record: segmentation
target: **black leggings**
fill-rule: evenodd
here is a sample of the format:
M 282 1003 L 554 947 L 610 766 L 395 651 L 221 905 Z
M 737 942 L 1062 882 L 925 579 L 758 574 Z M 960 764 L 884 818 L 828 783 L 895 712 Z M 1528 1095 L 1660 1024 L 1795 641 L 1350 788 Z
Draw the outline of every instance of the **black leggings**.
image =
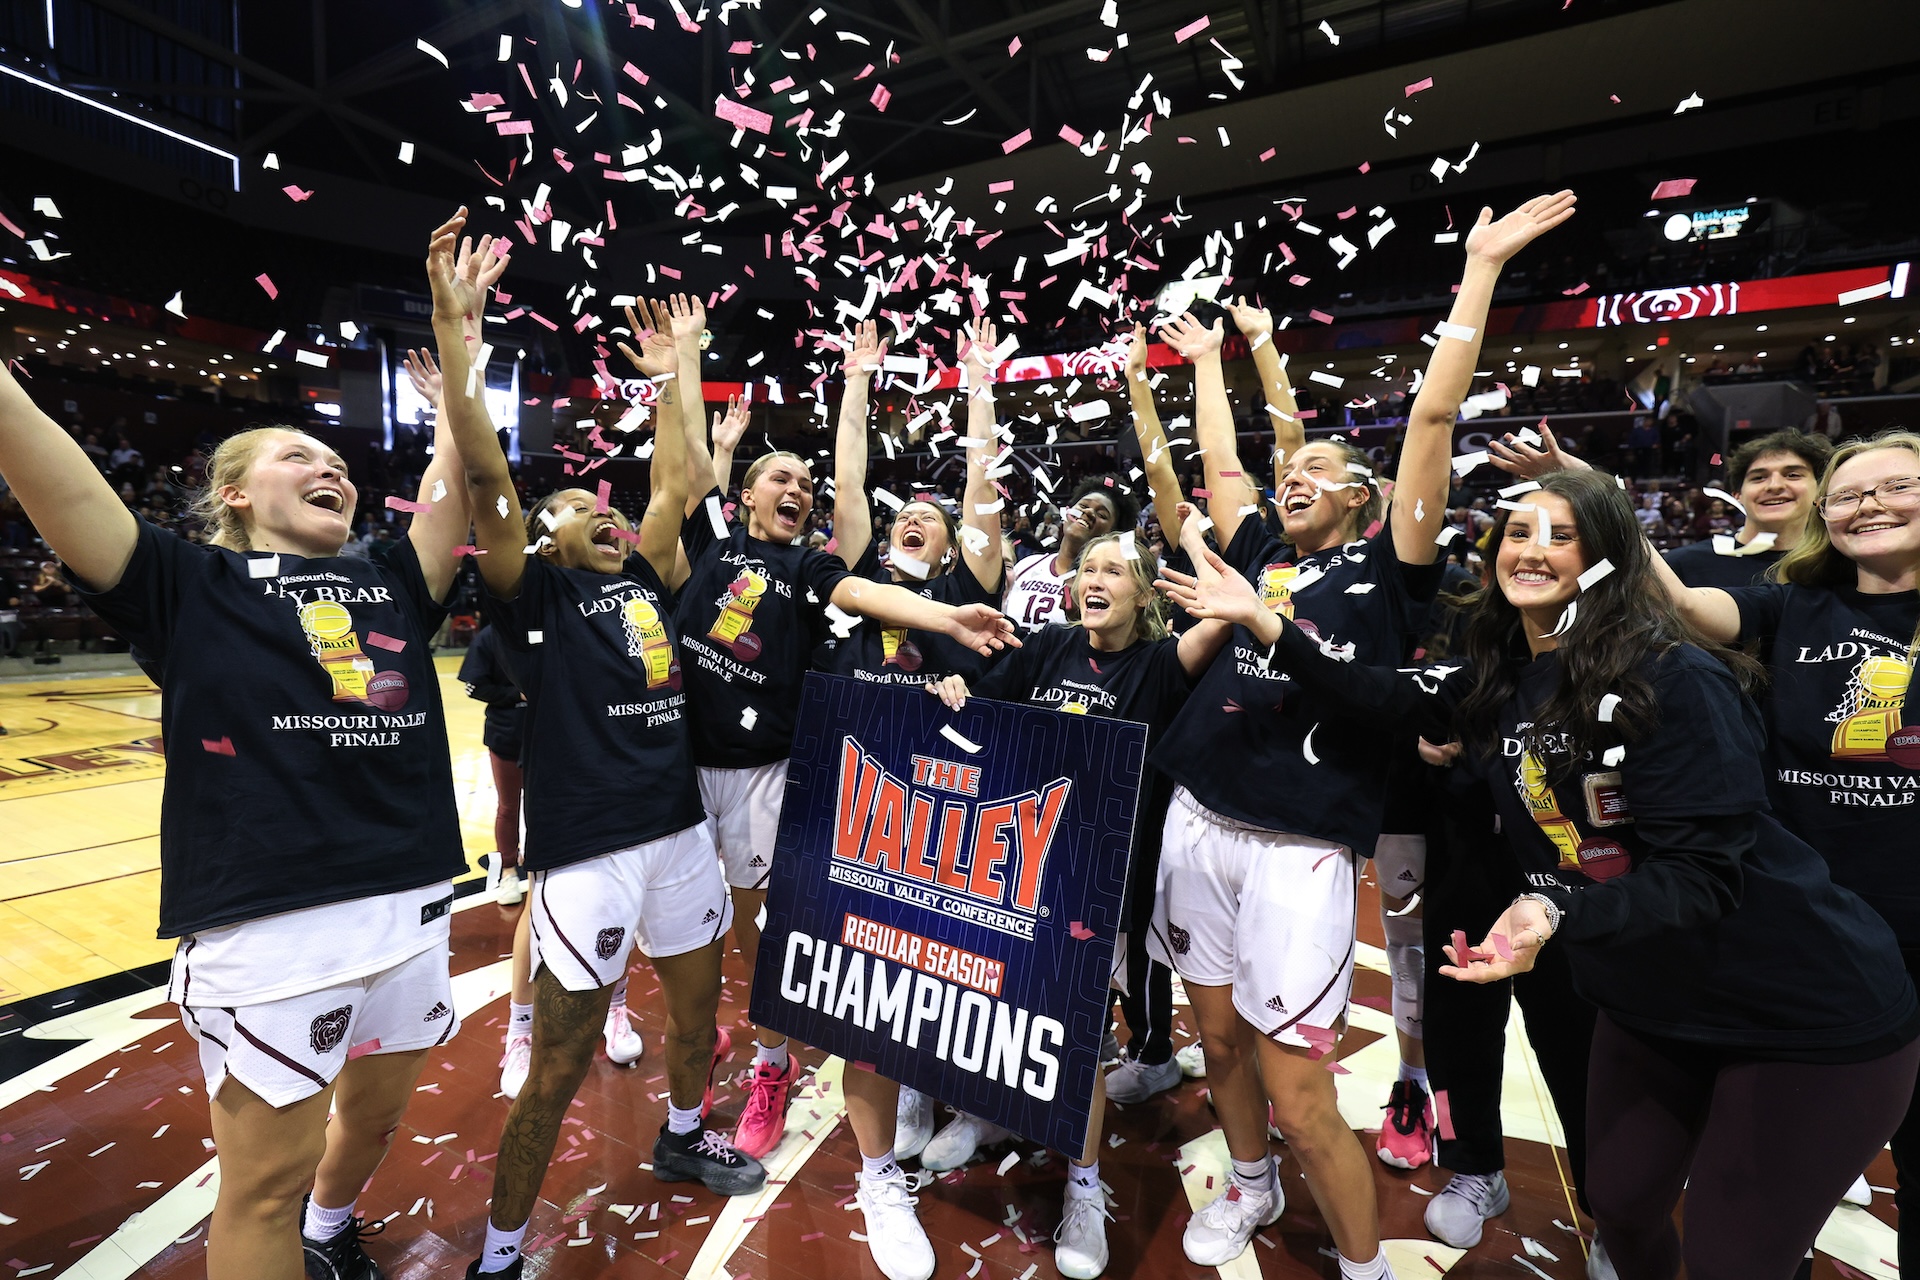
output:
M 1601 1013 L 1595 1026 L 1588 1089 L 1587 1189 L 1598 1231 L 1622 1280 L 1673 1280 L 1684 1256 L 1672 1215 L 1684 1187 L 1686 1194 L 1684 1258 L 1689 1280 L 1789 1280 L 1842 1195 L 1894 1132 L 1906 1112 L 1920 1065 L 1920 1039 L 1884 1057 L 1845 1065 L 1752 1060 L 1703 1046 L 1637 1035 Z
M 1127 965 L 1130 991 L 1119 994 L 1119 1003 L 1129 1029 L 1128 1049 L 1131 1056 L 1147 1065 L 1163 1065 L 1173 1056 L 1172 1038 L 1173 1005 L 1171 995 L 1172 970 L 1149 957 L 1145 943 L 1146 929 L 1127 931 Z

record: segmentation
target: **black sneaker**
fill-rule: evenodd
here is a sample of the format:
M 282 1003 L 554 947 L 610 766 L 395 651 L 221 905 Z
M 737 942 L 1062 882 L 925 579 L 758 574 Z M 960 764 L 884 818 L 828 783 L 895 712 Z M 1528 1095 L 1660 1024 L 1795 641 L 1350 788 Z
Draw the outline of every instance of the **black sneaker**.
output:
M 481 1260 L 477 1259 L 470 1263 L 465 1275 L 466 1280 L 521 1280 L 525 1259 L 524 1255 L 517 1256 L 509 1267 L 501 1271 L 487 1272 L 480 1271 Z
M 385 1222 L 367 1223 L 365 1219 L 354 1216 L 335 1235 L 324 1241 L 308 1237 L 302 1232 L 303 1260 L 306 1280 L 386 1280 L 385 1275 L 364 1250 L 360 1241 L 384 1232 Z
M 730 1145 L 723 1136 L 712 1131 L 697 1130 L 684 1134 L 674 1134 L 663 1125 L 653 1151 L 653 1170 L 657 1179 L 670 1182 L 699 1180 L 713 1193 L 732 1196 L 755 1193 L 764 1185 L 766 1174 L 761 1163 Z

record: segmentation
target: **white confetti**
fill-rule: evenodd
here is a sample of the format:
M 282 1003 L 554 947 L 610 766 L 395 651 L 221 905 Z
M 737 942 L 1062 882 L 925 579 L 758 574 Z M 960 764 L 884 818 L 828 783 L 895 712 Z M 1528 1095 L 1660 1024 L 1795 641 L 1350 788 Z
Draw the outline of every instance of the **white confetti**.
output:
M 544 639 L 544 631 L 532 630 L 527 633 L 527 643 L 530 645 L 535 645 L 543 643 Z
M 718 494 L 710 494 L 704 504 L 715 538 L 724 541 L 728 536 L 727 526 L 723 515 Z
M 449 67 L 447 56 L 424 39 L 417 39 L 416 44 L 417 49 L 437 61 L 444 67 Z
M 177 291 L 165 305 L 164 309 L 184 319 L 186 315 L 181 291 Z
M 1673 114 L 1678 115 L 1690 109 L 1704 107 L 1704 101 L 1697 93 L 1693 93 L 1679 103 Z
M 1609 575 L 1615 570 L 1609 559 L 1603 559 L 1579 574 L 1578 583 L 1581 590 L 1586 590 Z
M 1472 327 L 1455 324 L 1447 321 L 1442 321 L 1435 326 L 1434 333 L 1441 338 L 1449 338 L 1461 341 L 1470 342 L 1474 340 L 1478 331 Z
M 1747 513 L 1746 509 L 1734 496 L 1719 488 L 1707 486 L 1702 489 L 1707 496 L 1719 499 L 1740 512 L 1744 517 Z
M 997 1168 L 998 1173 L 1003 1177 L 1019 1160 L 1019 1153 L 1016 1151 L 1007 1153 Z M 977 747 L 968 746 L 968 750 L 978 750 Z
M 276 554 L 248 560 L 249 577 L 256 580 L 277 577 L 280 571 L 280 560 Z
M 1452 461 L 1453 473 L 1464 476 L 1490 461 L 1490 454 L 1484 450 L 1478 450 L 1455 456 Z
M 977 753 L 982 750 L 981 746 L 970 741 L 951 726 L 942 726 L 941 736 L 968 753 Z M 1003 1174 L 1013 1161 L 1018 1159 L 1017 1153 L 1010 1153 L 1008 1161 L 1003 1162 L 1000 1170 Z
M 1320 763 L 1320 757 L 1313 751 L 1312 744 L 1313 737 L 1318 727 L 1317 722 L 1308 732 L 1302 742 L 1302 753 L 1305 759 L 1311 764 L 1316 764 Z
M 1350 585 L 1346 590 L 1346 594 L 1363 595 L 1370 593 L 1376 585 L 1370 582 L 1358 582 Z
M 751 706 L 744 709 L 740 718 L 740 723 L 742 727 L 750 731 L 754 728 L 758 718 L 758 711 Z
M 42 196 L 34 198 L 34 211 L 49 218 L 62 219 L 62 215 L 51 197 Z
M 1541 489 L 1542 487 L 1537 481 L 1529 480 L 1499 489 L 1499 495 L 1503 498 L 1514 498 L 1521 494 Z
M 1597 717 L 1600 722 L 1611 724 L 1614 712 L 1621 703 L 1622 699 L 1617 694 L 1610 693 L 1603 695 L 1598 708 Z

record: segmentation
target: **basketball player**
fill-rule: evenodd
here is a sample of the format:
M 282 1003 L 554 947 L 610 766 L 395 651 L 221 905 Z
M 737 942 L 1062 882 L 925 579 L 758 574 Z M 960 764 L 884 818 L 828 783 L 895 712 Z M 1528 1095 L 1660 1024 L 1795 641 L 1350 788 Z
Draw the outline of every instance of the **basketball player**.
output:
M 1089 477 L 1076 486 L 1061 512 L 1058 550 L 1032 555 L 1018 561 L 1008 573 L 1003 608 L 1023 634 L 1037 631 L 1052 622 L 1066 620 L 1066 583 L 1074 572 L 1082 549 L 1091 538 L 1135 528 L 1139 506 L 1114 475 Z

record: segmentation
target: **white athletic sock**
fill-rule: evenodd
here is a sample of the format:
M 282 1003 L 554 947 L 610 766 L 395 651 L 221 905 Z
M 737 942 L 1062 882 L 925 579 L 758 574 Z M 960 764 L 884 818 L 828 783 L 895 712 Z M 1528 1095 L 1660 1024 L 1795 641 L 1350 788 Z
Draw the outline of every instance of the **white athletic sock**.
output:
M 614 986 L 611 999 L 609 1012 L 625 1008 L 628 988 L 628 978 L 624 974 Z
M 862 1154 L 863 1176 L 869 1181 L 885 1180 L 901 1177 L 902 1173 L 892 1153 L 889 1152 L 881 1156 L 875 1157 Z
M 783 1040 L 779 1045 L 767 1046 L 756 1041 L 754 1061 L 755 1065 L 768 1064 L 778 1071 L 785 1071 L 789 1057 L 787 1041 Z
M 1100 1194 L 1099 1175 L 1099 1163 L 1097 1158 L 1091 1165 L 1083 1166 L 1069 1162 L 1068 1169 L 1067 1195 L 1072 1196 L 1099 1198 Z
M 669 1132 L 682 1135 L 692 1133 L 700 1129 L 701 1109 L 698 1105 L 692 1108 L 683 1109 L 676 1106 L 669 1100 L 668 1113 L 668 1126 Z
M 1342 1280 L 1395 1280 L 1383 1249 L 1379 1249 L 1371 1261 L 1363 1262 L 1355 1262 L 1342 1255 L 1339 1260 Z
M 324 1241 L 332 1238 L 345 1228 L 352 1216 L 353 1202 L 342 1208 L 323 1208 L 316 1200 L 309 1198 L 305 1209 L 302 1230 L 302 1234 L 309 1239 Z
M 510 997 L 510 1015 L 508 1033 L 509 1038 L 517 1036 L 531 1036 L 534 1013 L 533 1003 L 521 1004 L 513 1002 Z
M 1422 1090 L 1431 1094 L 1427 1068 L 1414 1066 L 1402 1061 L 1399 1066 L 1399 1079 L 1403 1081 L 1412 1081 L 1419 1084 Z
M 1248 1162 L 1235 1159 L 1231 1160 L 1233 1180 L 1250 1190 L 1272 1190 L 1276 1182 L 1275 1170 L 1271 1158 L 1265 1158 L 1256 1161 Z
M 520 1255 L 521 1246 L 529 1226 L 524 1222 L 520 1227 L 504 1231 L 495 1227 L 489 1219 L 487 1223 L 484 1246 L 478 1269 L 482 1275 L 507 1270 Z

